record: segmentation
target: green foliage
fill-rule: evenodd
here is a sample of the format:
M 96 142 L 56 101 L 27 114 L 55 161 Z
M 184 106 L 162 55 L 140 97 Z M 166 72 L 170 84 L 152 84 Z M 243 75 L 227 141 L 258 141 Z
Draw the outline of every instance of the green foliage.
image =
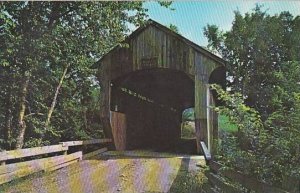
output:
M 176 25 L 172 24 L 171 24 L 167 27 L 176 33 L 180 34 L 179 31 L 178 27 Z
M 284 179 L 288 176 L 300 178 L 300 166 L 299 162 L 300 156 L 299 152 L 300 148 L 299 144 L 300 136 L 300 127 L 299 116 L 300 110 L 299 99 L 300 93 L 294 93 L 290 98 L 293 102 L 293 109 L 287 110 L 283 107 L 270 115 L 265 122 L 262 121 L 258 112 L 251 108 L 246 106 L 241 95 L 236 93 L 232 94 L 222 90 L 218 85 L 212 85 L 212 88 L 217 91 L 220 100 L 224 101 L 225 105 L 217 108 L 216 109 L 219 113 L 227 116 L 231 124 L 237 125 L 238 129 L 238 133 L 225 133 L 218 149 L 218 159 L 227 166 L 237 169 L 247 174 L 257 176 L 258 179 L 270 183 L 283 183 Z
M 185 109 L 182 114 L 182 119 L 183 123 L 185 121 L 193 121 L 195 120 L 194 109 L 195 108 L 187 108 L 189 109 Z
M 270 103 L 273 96 L 274 89 L 273 85 L 278 81 L 276 74 L 271 72 L 280 70 L 285 66 L 284 62 L 295 61 L 300 61 L 300 35 L 300 16 L 295 17 L 288 12 L 283 12 L 277 15 L 271 16 L 263 11 L 261 7 L 257 6 L 253 11 L 243 15 L 236 10 L 235 16 L 231 30 L 224 32 L 220 30 L 214 25 L 209 25 L 204 28 L 204 33 L 208 39 L 209 43 L 208 47 L 217 52 L 227 61 L 226 65 L 228 72 L 228 85 L 233 91 L 240 92 L 245 98 L 248 105 L 253 107 L 261 113 L 263 120 L 274 111 L 273 107 Z
M 195 138 L 196 134 L 195 136 L 195 129 L 194 122 L 188 121 L 184 122 L 182 124 L 182 130 L 181 137 L 184 138 Z
M 258 5 L 253 11 L 243 15 L 236 10 L 232 28 L 226 32 L 220 31 L 215 25 L 209 25 L 204 29 L 209 41 L 209 48 L 219 53 L 227 62 L 226 66 L 228 70 L 228 85 L 231 89 L 232 93 L 225 92 L 218 87 L 213 86 L 226 105 L 215 110 L 228 117 L 230 123 L 237 126 L 238 132 L 234 133 L 222 132 L 222 140 L 219 149 L 219 159 L 229 166 L 255 176 L 262 181 L 275 184 L 287 183 L 288 177 L 300 178 L 299 144 L 300 136 L 299 111 L 300 75 L 300 35 L 300 16 L 295 17 L 286 11 L 272 17 L 264 11 Z
M 251 151 L 257 148 L 257 137 L 262 129 L 263 128 L 263 124 L 257 111 L 245 105 L 241 94 L 237 93 L 231 94 L 223 90 L 220 86 L 216 85 L 211 85 L 212 89 L 217 91 L 219 100 L 224 101 L 224 106 L 222 106 L 215 108 L 216 111 L 225 116 L 229 119 L 229 123 L 236 126 L 238 130 L 237 134 L 239 137 L 236 142 L 243 148 Z
M 170 188 L 170 192 L 175 193 L 194 192 L 201 192 L 203 189 L 204 184 L 206 183 L 204 173 L 202 169 L 201 172 L 194 172 L 188 171 L 188 168 L 185 168 L 187 164 L 183 161 L 181 164 L 181 168 L 180 168 L 172 185 Z M 205 167 L 204 165 L 203 163 L 203 167 Z
M 0 138 L 5 143 L 0 143 L 0 147 L 4 148 L 8 142 L 14 143 L 19 132 L 18 127 L 18 118 L 20 114 L 21 92 L 22 86 L 26 76 L 30 79 L 26 93 L 24 121 L 26 125 L 25 140 L 25 147 L 36 146 L 71 139 L 77 140 L 104 136 L 99 118 L 99 98 L 100 88 L 95 77 L 95 71 L 90 68 L 98 59 L 123 40 L 130 30 L 128 26 L 132 24 L 138 26 L 143 25 L 147 16 L 147 11 L 143 6 L 143 2 L 9 2 L 0 2 L 0 126 Z M 45 122 L 59 81 L 66 67 L 67 73 L 60 88 L 50 125 L 45 128 Z M 169 7 L 171 3 L 161 2 L 162 6 Z
M 238 129 L 236 125 L 232 124 L 227 116 L 220 114 L 218 117 L 218 125 L 219 129 L 227 132 L 236 132 Z
M 173 2 L 171 1 L 158 1 L 159 4 L 164 7 L 169 8 L 172 10 L 176 10 L 175 9 L 170 7 L 171 6 Z
M 292 176 L 300 178 L 300 147 L 299 143 L 300 137 L 300 88 L 299 84 L 300 78 L 299 74 L 300 72 L 300 64 L 297 62 L 289 62 L 284 64 L 282 69 L 275 74 L 278 78 L 278 83 L 274 85 L 275 86 L 271 103 L 274 109 L 277 109 L 269 115 L 264 124 L 267 131 L 264 137 L 264 149 L 266 153 L 270 157 L 269 161 L 274 169 L 276 171 L 282 175 L 281 177 L 288 176 Z M 272 177 L 278 177 L 274 173 Z

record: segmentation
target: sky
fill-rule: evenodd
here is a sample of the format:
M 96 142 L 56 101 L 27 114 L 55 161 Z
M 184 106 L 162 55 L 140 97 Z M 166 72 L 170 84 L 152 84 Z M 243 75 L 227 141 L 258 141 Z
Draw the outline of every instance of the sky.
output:
M 149 18 L 150 18 L 164 25 L 168 25 L 173 24 L 177 26 L 180 34 L 192 41 L 201 46 L 207 46 L 207 40 L 203 34 L 203 28 L 208 24 L 214 24 L 224 31 L 226 31 L 231 28 L 234 17 L 234 11 L 238 10 L 243 14 L 253 10 L 257 4 L 264 6 L 261 8 L 271 15 L 277 14 L 283 11 L 288 11 L 294 15 L 300 15 L 300 1 L 291 1 L 287 0 L 277 1 L 267 1 L 235 0 L 237 1 L 229 0 L 226 1 L 174 1 L 170 8 L 176 9 L 174 10 L 168 9 L 161 6 L 156 2 L 150 1 L 145 3 L 144 7 L 148 9 Z

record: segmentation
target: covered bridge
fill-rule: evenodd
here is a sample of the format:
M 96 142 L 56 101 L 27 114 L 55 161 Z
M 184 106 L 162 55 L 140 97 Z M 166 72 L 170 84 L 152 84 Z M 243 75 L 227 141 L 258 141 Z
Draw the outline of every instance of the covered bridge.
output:
M 224 61 L 220 58 L 164 26 L 150 19 L 145 26 L 139 28 L 126 38 L 125 42 L 128 46 L 117 46 L 103 57 L 97 62 L 98 72 L 98 78 L 101 85 L 101 118 L 107 137 L 112 137 L 116 150 L 139 149 L 143 148 L 160 147 L 174 145 L 180 138 L 181 130 L 182 112 L 188 108 L 194 107 L 195 111 L 195 120 L 197 147 L 199 152 L 199 141 L 205 141 L 211 151 L 212 150 L 214 138 L 218 137 L 218 120 L 217 115 L 210 107 L 218 104 L 215 94 L 211 92 L 208 85 L 211 83 L 216 83 L 225 86 L 225 74 Z

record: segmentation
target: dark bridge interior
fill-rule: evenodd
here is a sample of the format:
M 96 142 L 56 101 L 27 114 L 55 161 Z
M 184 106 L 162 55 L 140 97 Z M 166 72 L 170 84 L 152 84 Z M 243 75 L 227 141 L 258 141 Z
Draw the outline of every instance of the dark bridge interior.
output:
M 149 69 L 134 72 L 112 81 L 111 88 L 111 110 L 120 112 L 125 114 L 126 118 L 126 125 L 127 129 L 126 134 L 126 145 L 127 149 L 144 149 L 165 150 L 178 143 L 181 135 L 181 122 L 183 110 L 194 106 L 194 80 L 184 73 L 183 72 L 167 69 Z

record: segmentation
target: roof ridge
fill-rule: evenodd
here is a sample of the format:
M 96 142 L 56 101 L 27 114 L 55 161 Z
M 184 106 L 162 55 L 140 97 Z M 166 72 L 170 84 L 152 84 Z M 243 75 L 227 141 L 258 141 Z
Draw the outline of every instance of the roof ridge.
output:
M 123 43 L 127 43 L 128 41 L 136 36 L 150 26 L 153 26 L 169 34 L 181 39 L 182 41 L 196 50 L 202 54 L 219 63 L 225 66 L 226 61 L 220 57 L 209 51 L 203 47 L 197 44 L 183 36 L 173 31 L 169 28 L 150 18 L 145 22 L 145 25 L 142 25 L 132 32 L 130 35 L 126 36 L 124 41 L 123 42 Z M 117 46 L 116 46 L 103 56 L 100 59 L 97 63 L 102 60 L 105 56 L 114 50 L 120 47 L 118 44 Z

